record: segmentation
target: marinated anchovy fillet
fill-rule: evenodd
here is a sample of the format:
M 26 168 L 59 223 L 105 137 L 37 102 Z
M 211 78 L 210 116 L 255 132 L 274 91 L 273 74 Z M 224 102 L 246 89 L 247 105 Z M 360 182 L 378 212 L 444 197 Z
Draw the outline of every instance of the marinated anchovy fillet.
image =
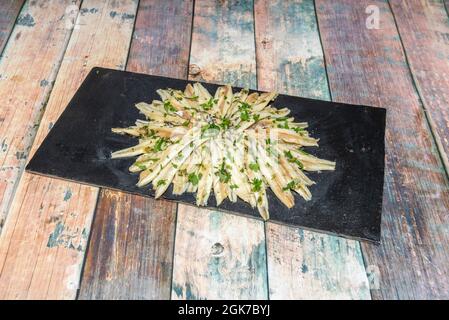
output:
M 335 162 L 317 158 L 305 151 L 304 147 L 318 147 L 318 140 L 310 137 L 307 130 L 308 124 L 304 122 L 295 122 L 294 118 L 289 116 L 290 110 L 286 108 L 278 109 L 269 104 L 276 98 L 277 93 L 250 93 L 247 88 L 235 93 L 229 85 L 219 87 L 213 96 L 199 83 L 187 85 L 184 91 L 172 89 L 162 89 L 156 90 L 162 100 L 155 100 L 150 104 L 142 102 L 135 105 L 147 120 L 137 120 L 134 126 L 126 128 L 112 128 L 113 132 L 132 136 L 140 139 L 137 145 L 111 153 L 113 158 L 132 157 L 137 156 L 136 162 L 128 169 L 132 172 L 141 172 L 137 186 L 142 187 L 152 184 L 157 199 L 165 192 L 170 184 L 173 184 L 173 193 L 179 195 L 185 192 L 196 192 L 196 205 L 205 207 L 211 194 L 215 196 L 218 206 L 227 198 L 234 203 L 239 198 L 256 208 L 264 219 L 269 219 L 268 201 L 266 191 L 269 187 L 283 204 L 290 208 L 294 206 L 294 191 L 308 201 L 312 196 L 309 187 L 315 183 L 303 172 L 308 171 L 335 170 Z

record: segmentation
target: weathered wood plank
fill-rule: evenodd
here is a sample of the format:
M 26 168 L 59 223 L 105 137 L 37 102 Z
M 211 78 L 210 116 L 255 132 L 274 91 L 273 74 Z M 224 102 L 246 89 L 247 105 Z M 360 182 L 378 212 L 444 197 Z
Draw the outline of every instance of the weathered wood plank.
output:
M 330 86 L 333 98 L 338 101 L 387 107 L 386 156 L 386 174 L 385 179 L 381 246 L 362 244 L 362 249 L 367 267 L 375 281 L 380 283 L 378 289 L 372 288 L 372 297 L 390 299 L 449 298 L 449 277 L 447 266 L 449 259 L 447 248 L 449 244 L 449 191 L 447 178 L 426 121 L 420 101 L 414 87 L 395 24 L 387 2 L 380 0 L 365 0 L 356 2 L 347 0 L 336 2 L 317 0 L 316 5 L 321 37 L 324 49 Z M 365 28 L 366 15 L 365 10 L 368 5 L 376 5 L 380 10 L 380 30 Z
M 369 285 L 363 262 L 360 246 L 358 242 L 275 224 L 268 222 L 266 231 L 268 270 L 271 299 L 370 299 Z M 268 91 L 273 90 L 284 93 L 326 100 L 330 99 L 322 50 L 317 27 L 313 0 L 281 1 L 273 1 L 257 0 L 255 6 L 256 38 L 258 82 L 260 89 Z
M 0 239 L 0 299 L 71 299 L 75 297 L 97 195 L 99 189 L 78 184 L 31 174 L 25 172 L 20 180 L 14 200 Z M 126 61 L 137 5 L 135 1 L 125 0 L 108 1 L 96 0 L 84 0 L 65 54 L 49 101 L 30 154 L 32 155 L 51 128 L 86 75 L 93 66 L 123 67 Z M 44 15 L 47 19 L 50 12 L 47 8 Z M 56 24 L 49 24 L 49 29 L 54 29 Z M 51 6 L 53 11 L 56 3 L 51 1 Z M 65 10 L 65 5 L 58 19 Z M 45 21 L 43 17 L 37 21 Z
M 156 200 L 104 189 L 100 194 L 97 206 L 79 294 L 79 299 L 169 299 L 171 286 L 176 210 L 176 204 L 161 200 Z M 193 1 L 184 1 L 176 0 L 166 1 L 140 0 L 135 24 L 135 28 L 128 59 L 127 70 L 173 77 L 187 78 L 193 5 Z
M 216 211 L 209 211 L 198 209 L 192 206 L 178 205 L 178 222 L 176 236 L 172 299 L 224 299 L 228 300 L 241 299 L 263 299 L 267 298 L 265 239 L 262 222 Z
M 32 1 L 25 4 L 4 50 L 0 63 L 0 124 L 0 138 L 1 142 L 0 153 L 0 233 L 19 179 L 22 173 L 28 153 L 36 133 L 37 127 L 50 92 L 71 32 L 66 26 L 64 19 L 60 19 L 71 2 L 67 0 L 63 0 L 50 3 L 50 1 L 43 1 L 38 4 Z M 48 45 L 50 41 L 52 45 Z
M 176 204 L 163 201 L 149 201 L 145 198 L 103 189 L 100 193 L 100 200 L 97 206 L 88 249 L 78 299 L 169 299 L 172 271 L 172 261 Z
M 442 0 L 423 1 L 417 0 L 406 1 L 402 0 L 394 0 L 390 3 L 407 57 L 418 92 L 423 103 L 441 154 L 447 169 L 449 171 L 449 71 L 449 18 Z
M 220 212 L 206 210 L 178 204 L 177 232 L 176 230 L 172 299 L 260 299 L 267 298 L 267 276 L 264 228 L 262 221 L 240 217 Z M 190 78 L 242 86 L 256 87 L 255 56 L 253 18 L 253 1 L 195 1 L 195 11 L 190 62 Z
M 195 3 L 194 29 L 192 36 L 189 77 L 191 80 L 208 81 L 218 83 L 226 83 L 239 86 L 245 86 L 253 88 L 257 87 L 254 37 L 253 2 L 245 0 L 217 1 L 208 0 Z
M 25 0 L 5 0 L 0 2 L 0 56 L 1 54 L 13 28 L 16 20 Z
M 140 0 L 137 18 L 127 65 L 127 70 L 177 78 L 187 78 L 193 9 L 193 0 L 183 1 L 178 0 L 162 1 Z

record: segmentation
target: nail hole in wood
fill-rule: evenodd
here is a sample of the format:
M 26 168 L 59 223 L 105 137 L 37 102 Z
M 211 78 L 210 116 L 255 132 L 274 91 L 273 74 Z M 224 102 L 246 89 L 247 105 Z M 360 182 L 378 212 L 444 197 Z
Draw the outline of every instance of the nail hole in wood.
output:
M 192 76 L 196 76 L 200 74 L 201 70 L 199 66 L 195 64 L 191 64 L 189 67 L 189 74 Z
M 224 251 L 224 246 L 220 243 L 216 242 L 218 243 L 216 243 L 211 247 L 211 251 L 212 255 L 218 256 L 219 255 Z

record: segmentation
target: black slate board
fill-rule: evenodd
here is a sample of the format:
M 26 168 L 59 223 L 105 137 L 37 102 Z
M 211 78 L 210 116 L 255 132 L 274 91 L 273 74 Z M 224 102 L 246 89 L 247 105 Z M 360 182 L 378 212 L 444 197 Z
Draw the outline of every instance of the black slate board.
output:
M 268 195 L 271 221 L 378 243 L 380 239 L 380 230 L 384 172 L 384 142 L 386 109 L 327 102 L 284 95 L 280 95 L 272 104 L 291 109 L 291 114 L 299 121 L 307 121 L 312 136 L 320 139 L 320 147 L 307 149 L 311 153 L 322 158 L 337 161 L 336 170 L 319 173 L 306 173 L 317 183 L 310 188 L 314 199 L 307 202 L 295 194 L 295 208 L 287 209 L 269 190 Z M 110 152 L 134 145 L 136 139 L 111 133 L 111 127 L 125 127 L 133 124 L 137 118 L 144 118 L 133 105 L 138 102 L 159 99 L 155 91 L 160 88 L 173 88 L 184 89 L 188 81 L 99 68 L 93 68 L 26 168 L 32 172 L 148 196 L 155 194 L 147 188 L 139 188 L 135 186 L 138 176 L 127 171 L 135 158 L 111 160 Z M 259 218 L 258 212 L 241 200 L 234 204 L 226 200 L 217 209 Z M 172 195 L 170 186 L 163 198 L 191 204 L 195 203 L 194 194 Z M 211 92 L 215 92 L 217 84 L 203 84 Z M 209 203 L 210 208 L 215 209 L 215 198 L 211 196 Z

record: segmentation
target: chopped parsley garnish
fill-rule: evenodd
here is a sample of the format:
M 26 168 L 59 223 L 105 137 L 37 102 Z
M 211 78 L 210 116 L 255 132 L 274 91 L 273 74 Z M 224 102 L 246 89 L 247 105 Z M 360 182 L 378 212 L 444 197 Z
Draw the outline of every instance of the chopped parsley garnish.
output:
M 206 102 L 199 105 L 206 111 L 212 109 L 214 102 L 215 101 L 211 98 Z
M 153 151 L 160 151 L 164 150 L 167 144 L 168 140 L 167 138 L 159 138 L 156 142 L 153 148 Z
M 177 111 L 170 102 L 171 101 L 168 100 L 164 101 L 164 108 L 166 112 L 175 112 Z
M 294 127 L 292 128 L 296 133 L 300 133 L 305 131 L 304 128 L 298 127 Z
M 249 121 L 250 117 L 249 112 L 245 110 L 243 111 L 241 111 L 240 116 L 241 121 Z
M 239 107 L 239 111 L 249 111 L 251 109 L 251 105 L 245 102 L 242 102 Z
M 250 163 L 249 166 L 250 169 L 254 171 L 259 171 L 260 169 L 259 165 L 257 164 L 259 163 Z
M 160 185 L 165 185 L 166 184 L 166 180 L 162 179 L 163 180 L 159 180 L 157 183 L 157 187 L 162 186 Z
M 220 169 L 215 173 L 219 178 L 220 182 L 227 183 L 229 182 L 231 177 L 231 173 L 225 169 L 225 163 L 223 162 Z
M 230 118 L 224 117 L 220 120 L 222 121 L 220 125 L 223 130 L 225 130 L 229 128 L 231 124 L 231 120 L 229 119 Z
M 142 127 L 144 131 L 143 134 L 150 138 L 152 138 L 154 135 L 155 137 L 156 131 L 153 129 L 149 129 L 148 126 L 143 126 L 145 127 Z
M 253 192 L 257 192 L 261 190 L 262 184 L 262 180 L 257 178 L 254 178 L 251 182 L 252 186 L 252 190 Z
M 294 158 L 291 152 L 292 151 L 285 151 L 284 154 L 287 159 L 289 159 L 289 160 Z
M 196 173 L 190 173 L 188 176 L 188 181 L 194 185 L 194 186 L 198 185 L 199 181 L 200 180 L 202 176 L 201 174 L 197 175 Z
M 239 186 L 235 184 L 234 184 L 230 185 L 231 190 L 232 189 L 236 189 L 240 187 Z
M 245 102 L 242 102 L 238 108 L 240 112 L 240 117 L 241 121 L 249 121 L 250 119 L 250 115 L 249 110 L 251 109 L 251 105 Z
M 287 159 L 289 162 L 297 164 L 300 169 L 303 169 L 304 167 L 300 160 L 299 160 L 292 155 L 291 151 L 285 151 L 284 154 Z
M 285 121 L 288 120 L 288 117 L 277 117 L 279 118 L 275 118 L 274 121 L 279 122 Z
M 253 120 L 256 122 L 260 119 L 260 115 L 258 114 L 254 114 L 253 116 Z
M 283 188 L 283 191 L 292 190 L 290 189 L 295 189 L 296 187 L 296 185 L 294 181 L 290 181 L 286 186 L 286 187 Z
M 288 129 L 290 128 L 288 124 L 288 121 L 285 121 L 284 124 L 278 124 L 277 128 L 278 127 L 279 128 Z
M 182 126 L 187 127 L 189 126 L 190 122 L 190 120 L 186 120 L 186 121 L 182 123 Z
M 139 169 L 144 170 L 146 169 L 146 166 L 138 162 L 135 163 L 135 164 Z
M 220 129 L 221 128 L 217 125 L 213 123 L 210 124 L 202 126 L 201 131 L 202 135 L 204 135 L 207 131 L 207 136 L 214 136 L 218 133 L 215 131 L 219 131 Z M 208 132 L 209 131 L 211 132 Z

